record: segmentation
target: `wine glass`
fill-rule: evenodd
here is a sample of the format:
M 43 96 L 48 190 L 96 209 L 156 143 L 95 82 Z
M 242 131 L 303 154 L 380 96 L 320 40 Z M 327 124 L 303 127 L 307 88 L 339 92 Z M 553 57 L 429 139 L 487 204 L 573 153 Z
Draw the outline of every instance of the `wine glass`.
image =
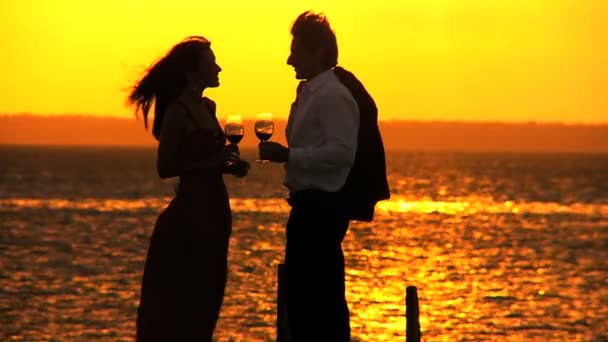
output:
M 232 145 L 233 144 L 237 145 L 242 139 L 244 135 L 244 126 L 240 115 L 233 115 L 227 117 L 225 125 L 225 131 L 226 137 Z
M 244 135 L 244 126 L 242 122 L 242 119 L 240 115 L 233 115 L 227 117 L 224 129 L 225 134 L 227 139 L 231 145 L 237 145 L 242 139 Z M 231 166 L 233 162 L 228 160 L 227 166 Z M 238 151 L 238 147 L 234 150 Z
M 274 131 L 274 123 L 273 118 L 271 113 L 261 113 L 256 115 L 256 119 L 254 129 L 256 135 L 260 141 L 264 142 L 270 139 Z M 268 160 L 256 160 L 256 162 L 268 162 Z

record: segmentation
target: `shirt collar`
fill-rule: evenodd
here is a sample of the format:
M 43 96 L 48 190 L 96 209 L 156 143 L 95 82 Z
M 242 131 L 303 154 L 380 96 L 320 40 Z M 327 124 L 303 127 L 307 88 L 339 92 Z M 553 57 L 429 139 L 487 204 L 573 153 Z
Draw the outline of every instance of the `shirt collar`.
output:
M 330 80 L 333 74 L 333 69 L 328 69 L 315 76 L 304 84 L 303 88 L 312 93 L 313 92 L 317 90 L 318 88 L 329 80 Z

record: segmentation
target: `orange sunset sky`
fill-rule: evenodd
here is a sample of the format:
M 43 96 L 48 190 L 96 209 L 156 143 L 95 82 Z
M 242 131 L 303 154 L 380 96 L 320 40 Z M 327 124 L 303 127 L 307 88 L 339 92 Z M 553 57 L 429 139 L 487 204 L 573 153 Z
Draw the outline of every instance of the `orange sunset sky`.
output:
M 1 42 L 0 67 L 0 114 L 30 113 L 47 115 L 78 114 L 132 118 L 132 109 L 125 106 L 126 91 L 145 68 L 168 50 L 172 45 L 188 35 L 203 35 L 210 39 L 219 64 L 223 67 L 220 88 L 210 90 L 205 94 L 218 102 L 218 116 L 238 114 L 250 117 L 259 112 L 273 112 L 277 118 L 285 118 L 295 92 L 294 72 L 286 63 L 290 41 L 289 28 L 296 16 L 306 9 L 325 12 L 337 34 L 340 51 L 340 64 L 354 71 L 364 82 L 379 104 L 381 119 L 526 122 L 608 123 L 608 0 L 363 0 L 305 1 L 300 0 L 250 1 L 53 0 L 4 1 L 0 17 Z

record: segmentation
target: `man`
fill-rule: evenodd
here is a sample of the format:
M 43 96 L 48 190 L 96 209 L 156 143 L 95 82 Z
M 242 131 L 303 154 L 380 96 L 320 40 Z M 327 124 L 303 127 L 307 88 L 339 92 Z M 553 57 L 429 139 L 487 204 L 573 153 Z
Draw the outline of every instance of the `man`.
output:
M 344 260 L 341 243 L 346 233 L 349 222 L 341 189 L 345 183 L 355 159 L 359 124 L 359 108 L 351 93 L 340 81 L 332 70 L 337 64 L 338 51 L 336 37 L 324 15 L 304 11 L 296 20 L 291 29 L 292 38 L 291 53 L 286 63 L 294 67 L 297 79 L 301 80 L 296 100 L 292 106 L 286 130 L 288 148 L 274 142 L 262 142 L 259 146 L 260 159 L 286 163 L 286 176 L 284 184 L 290 191 L 289 203 L 292 207 L 286 229 L 287 241 L 285 261 L 286 267 L 286 303 L 290 334 L 294 342 L 303 341 L 350 341 L 349 312 L 345 297 Z

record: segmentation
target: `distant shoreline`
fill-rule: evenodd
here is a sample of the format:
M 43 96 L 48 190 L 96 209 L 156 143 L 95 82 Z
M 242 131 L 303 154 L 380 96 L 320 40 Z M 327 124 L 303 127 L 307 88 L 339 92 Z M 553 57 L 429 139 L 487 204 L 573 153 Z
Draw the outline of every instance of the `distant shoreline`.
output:
M 413 123 L 432 124 L 436 123 L 447 124 L 486 124 L 509 125 L 515 125 L 562 126 L 583 126 L 600 127 L 604 126 L 608 127 L 608 122 L 570 122 L 548 121 L 516 121 L 484 120 L 469 121 L 465 120 L 445 120 L 431 119 L 427 120 L 417 119 L 399 119 L 389 118 L 387 119 L 379 118 L 379 122 L 388 124 L 399 123 Z M 0 120 L 7 118 L 14 118 L 49 119 L 77 119 L 106 120 L 129 121 L 134 121 L 143 122 L 141 118 L 137 118 L 135 115 L 127 117 L 107 115 L 108 116 L 96 115 L 74 114 L 43 114 L 21 113 L 0 113 Z M 252 121 L 255 119 L 249 118 L 244 118 L 244 121 Z M 286 118 L 280 118 L 276 121 L 286 121 Z
M 416 150 L 404 148 L 394 148 L 388 147 L 385 152 L 389 155 L 392 153 L 435 154 L 472 155 L 483 155 L 487 154 L 498 155 L 528 155 L 532 156 L 537 155 L 562 155 L 566 156 L 571 155 L 608 156 L 608 151 L 535 151 L 531 150 L 523 151 L 494 151 L 472 150 L 466 151 L 445 149 L 443 150 Z M 138 151 L 136 150 L 156 152 L 156 146 L 128 145 L 57 145 L 47 144 L 43 145 L 25 144 L 8 144 L 0 143 L 0 153 L 2 150 L 19 149 L 42 150 L 46 149 L 51 150 L 63 150 L 72 151 L 81 150 L 85 151 L 88 150 L 109 151 L 113 150 L 120 151 Z M 241 148 L 241 152 L 245 154 L 256 154 L 257 148 L 253 146 L 245 146 Z
M 608 153 L 608 124 L 535 123 L 479 122 L 451 121 L 417 121 L 383 120 L 379 123 L 386 150 L 425 151 L 481 152 L 534 152 Z M 21 146 L 85 146 L 152 147 L 156 145 L 156 140 L 144 128 L 142 119 L 111 117 L 91 117 L 80 115 L 48 116 L 26 115 L 0 115 L 0 145 Z M 257 147 L 258 141 L 252 131 L 253 120 L 244 119 L 245 137 L 240 145 L 244 148 L 252 148 Z M 275 133 L 271 140 L 284 143 L 285 119 L 275 121 Z

